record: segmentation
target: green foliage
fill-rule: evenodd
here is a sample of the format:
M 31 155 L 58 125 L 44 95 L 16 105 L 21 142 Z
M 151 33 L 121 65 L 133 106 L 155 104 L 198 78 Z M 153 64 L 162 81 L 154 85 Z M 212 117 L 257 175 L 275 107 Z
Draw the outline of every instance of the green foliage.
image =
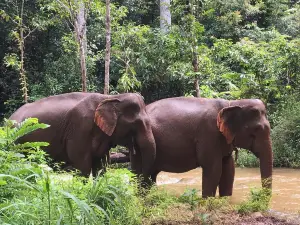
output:
M 18 124 L 14 121 L 9 120 L 5 119 L 4 122 L 4 127 L 1 127 L 0 132 L 0 149 L 3 149 L 7 151 L 14 151 L 16 152 L 25 151 L 28 149 L 32 148 L 35 150 L 40 147 L 44 146 L 48 146 L 48 143 L 42 142 L 35 142 L 19 144 L 14 143 L 20 138 L 38 129 L 45 129 L 49 127 L 49 125 L 45 124 L 39 123 L 37 118 L 28 118 Z
M 0 174 L 2 174 L 0 180 L 0 204 L 11 198 L 24 188 L 24 185 L 30 186 L 30 188 L 34 188 L 29 182 L 30 180 L 34 180 L 42 171 L 39 165 L 41 164 L 45 164 L 45 153 L 39 148 L 48 145 L 48 143 L 40 142 L 25 143 L 21 144 L 16 143 L 17 140 L 25 135 L 30 133 L 38 129 L 44 129 L 48 127 L 48 125 L 38 123 L 38 120 L 33 118 L 28 118 L 21 123 L 14 126 L 14 121 L 6 120 L 4 122 L 4 126 L 0 128 Z
M 188 189 L 180 196 L 179 200 L 184 203 L 188 203 L 190 206 L 191 210 L 194 210 L 199 204 L 201 198 L 199 197 L 198 192 L 200 190 L 192 189 Z
M 35 174 L 36 179 L 34 183 L 14 178 L 20 182 L 24 182 L 23 188 L 9 201 L 3 203 L 1 209 L 2 212 L 0 220 L 5 223 L 15 223 L 22 224 L 29 222 L 36 224 L 44 223 L 77 224 L 123 224 L 126 220 L 128 224 L 140 224 L 141 214 L 142 207 L 137 208 L 139 199 L 131 189 L 137 189 L 135 185 L 126 180 L 127 175 L 133 176 L 128 171 L 122 170 L 116 170 L 105 173 L 104 177 L 89 180 L 63 173 L 52 174 L 43 173 L 39 176 Z M 17 216 L 14 212 L 19 212 Z
M 299 19 L 300 7 L 298 1 L 252 0 L 233 0 L 227 1 L 215 0 L 205 1 L 195 0 L 191 1 L 175 0 L 171 3 L 172 25 L 168 33 L 164 34 L 158 29 L 159 19 L 159 8 L 155 1 L 136 0 L 128 1 L 116 0 L 111 5 L 112 47 L 110 77 L 111 94 L 127 92 L 141 92 L 147 104 L 162 98 L 180 96 L 191 96 L 195 94 L 194 80 L 199 79 L 200 96 L 204 97 L 233 99 L 250 98 L 260 98 L 267 104 L 272 128 L 280 129 L 277 121 L 282 119 L 277 116 L 282 110 L 282 106 L 288 102 L 288 96 L 300 94 L 300 48 Z M 73 18 L 78 9 L 78 1 L 25 0 L 23 19 L 19 16 L 22 1 L 5 0 L 0 6 L 0 73 L 0 116 L 8 116 L 21 105 L 22 101 L 18 70 L 20 70 L 20 29 L 24 27 L 25 42 L 24 65 L 26 69 L 26 77 L 23 82 L 28 82 L 29 102 L 52 95 L 81 90 L 80 66 L 78 58 L 78 45 L 74 37 Z M 103 1 L 84 0 L 87 11 L 87 79 L 88 91 L 102 92 L 104 80 L 105 16 L 106 7 Z M 287 136 L 297 138 L 297 135 L 279 135 L 279 131 L 274 131 L 274 149 L 275 165 L 299 167 L 297 139 L 290 141 Z M 253 166 L 257 164 L 251 155 L 241 153 L 239 162 L 241 166 Z M 198 72 L 194 72 L 192 60 L 196 54 L 199 63 Z
M 106 173 L 95 178 L 91 177 L 87 178 L 81 177 L 71 173 L 61 172 L 53 172 L 50 168 L 46 166 L 45 154 L 41 153 L 40 147 L 46 146 L 46 143 L 35 142 L 23 144 L 14 144 L 17 139 L 38 129 L 46 129 L 48 125 L 38 123 L 38 119 L 30 118 L 15 126 L 13 121 L 5 120 L 5 126 L 0 128 L 0 213 L 0 220 L 1 224 L 130 224 L 134 225 L 141 224 L 143 217 L 162 217 L 168 206 L 176 203 L 176 198 L 172 195 L 155 187 L 146 193 L 140 194 L 138 182 L 134 174 L 126 169 L 108 169 Z
M 276 118 L 274 118 L 275 125 L 273 128 L 271 133 L 274 156 L 274 166 L 281 167 L 289 167 L 300 168 L 300 117 L 299 113 L 300 107 L 299 100 L 290 98 L 283 105 L 282 103 L 281 109 L 277 114 Z
M 247 150 L 243 149 L 239 150 L 238 151 L 238 155 L 237 166 L 242 167 L 258 167 L 259 165 L 259 161 L 257 157 L 251 152 Z
M 237 209 L 238 213 L 243 214 L 248 214 L 252 212 L 263 212 L 267 210 L 268 209 L 271 198 L 271 190 L 269 189 L 252 189 L 251 192 L 251 194 L 248 200 L 245 201 L 238 205 L 236 209 Z
M 126 169 L 118 169 L 116 170 L 109 170 L 102 176 L 98 176 L 94 181 L 90 180 L 91 184 L 90 190 L 87 196 L 88 202 L 96 205 L 104 209 L 109 219 L 109 224 L 122 224 L 126 223 L 131 224 L 139 224 L 141 219 L 142 211 L 142 204 L 139 198 L 137 197 L 138 191 L 137 187 L 138 187 L 137 181 L 134 175 Z
M 145 195 L 143 204 L 144 204 L 143 216 L 147 218 L 160 218 L 164 216 L 165 212 L 170 206 L 175 205 L 180 201 L 177 197 L 172 194 L 168 191 L 156 186 L 153 186 Z
M 218 210 L 227 210 L 232 208 L 231 204 L 230 206 L 229 198 L 227 197 L 219 197 L 221 198 L 215 197 L 209 197 L 206 199 L 201 199 L 200 201 L 200 205 L 205 208 L 204 209 L 209 211 Z
M 146 42 L 147 41 L 146 36 L 149 32 L 149 27 L 145 26 L 134 26 L 130 24 L 124 27 L 119 27 L 114 34 L 115 43 L 112 47 L 112 55 L 115 59 L 114 63 L 118 64 L 119 71 L 118 71 L 121 76 L 118 82 L 117 90 L 121 92 L 132 92 L 139 89 L 141 85 L 140 81 L 136 77 L 136 72 L 135 65 L 139 63 L 140 59 L 139 57 L 141 53 L 141 49 Z

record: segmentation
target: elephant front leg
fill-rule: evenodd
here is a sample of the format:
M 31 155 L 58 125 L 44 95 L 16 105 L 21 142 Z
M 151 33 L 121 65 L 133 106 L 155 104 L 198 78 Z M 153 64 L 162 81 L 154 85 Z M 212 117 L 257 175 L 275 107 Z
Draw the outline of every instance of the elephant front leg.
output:
M 107 166 L 110 162 L 110 156 L 108 151 L 103 157 L 99 157 L 95 156 L 92 157 L 92 173 L 94 177 L 99 176 L 97 175 L 102 175 L 107 171 L 106 168 Z
M 219 193 L 220 197 L 225 196 L 231 196 L 232 194 L 234 180 L 235 170 L 234 161 L 232 156 L 230 155 L 231 156 L 224 157 L 222 161 L 222 173 L 219 184 Z
M 68 158 L 72 166 L 77 169 L 81 172 L 81 175 L 88 177 L 91 171 L 92 167 L 92 160 L 90 152 L 86 151 L 86 147 L 82 144 L 78 143 L 78 141 L 70 140 L 68 140 L 67 143 L 67 152 Z
M 217 187 L 218 186 L 221 175 L 222 169 L 222 164 L 221 162 L 219 163 L 214 163 L 208 166 L 204 167 L 203 166 L 202 179 L 202 197 L 205 198 L 210 197 L 214 197 L 216 193 Z
M 130 150 L 130 158 L 131 168 L 132 172 L 136 174 L 138 176 L 141 186 L 142 187 L 146 188 L 150 187 L 153 183 L 154 182 L 156 182 L 156 177 L 158 173 L 154 173 L 153 175 L 147 175 L 143 174 L 142 157 L 140 152 L 139 149 L 135 149 L 135 151 Z
M 131 147 L 129 151 L 130 153 L 130 163 L 132 172 L 138 175 L 141 175 L 142 173 L 142 158 L 139 150 L 138 149 L 134 149 L 134 151 Z

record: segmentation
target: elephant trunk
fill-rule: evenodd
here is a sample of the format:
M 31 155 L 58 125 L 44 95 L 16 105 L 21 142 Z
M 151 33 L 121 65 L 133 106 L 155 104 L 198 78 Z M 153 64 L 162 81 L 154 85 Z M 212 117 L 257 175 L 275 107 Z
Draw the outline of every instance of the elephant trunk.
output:
M 262 187 L 272 189 L 272 178 L 273 160 L 273 156 L 271 144 L 270 136 L 268 133 L 267 138 L 264 134 L 259 139 L 255 141 L 254 152 L 258 152 L 258 156 L 260 161 L 260 168 L 262 184 Z

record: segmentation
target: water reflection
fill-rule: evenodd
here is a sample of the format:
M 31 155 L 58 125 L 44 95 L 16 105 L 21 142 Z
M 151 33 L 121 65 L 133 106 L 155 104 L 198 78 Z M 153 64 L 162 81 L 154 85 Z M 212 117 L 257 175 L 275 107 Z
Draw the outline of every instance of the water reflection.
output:
M 287 213 L 300 213 L 300 170 L 293 169 L 275 168 L 273 171 L 273 189 L 272 194 L 271 209 L 277 211 Z M 202 177 L 202 172 L 201 168 L 198 168 L 185 173 L 171 173 L 161 172 L 158 177 L 157 181 L 158 185 L 165 186 L 169 190 L 179 195 L 183 193 L 186 188 L 193 188 L 201 190 Z M 233 195 L 231 198 L 231 202 L 238 203 L 246 199 L 250 192 L 250 188 L 261 187 L 260 174 L 259 168 L 236 168 L 236 172 L 234 186 Z

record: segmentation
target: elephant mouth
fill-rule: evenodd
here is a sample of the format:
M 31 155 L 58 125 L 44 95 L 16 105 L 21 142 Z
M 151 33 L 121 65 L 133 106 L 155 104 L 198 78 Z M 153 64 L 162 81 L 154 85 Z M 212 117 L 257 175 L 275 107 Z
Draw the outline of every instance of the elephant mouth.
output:
M 258 158 L 259 158 L 259 151 L 258 153 L 256 149 L 254 149 L 255 140 L 255 136 L 253 136 L 255 135 L 251 136 L 251 140 L 252 138 L 251 143 L 249 150 L 251 152 Z
M 248 141 L 249 144 L 244 145 L 239 143 L 236 139 L 235 137 L 232 143 L 233 148 L 242 148 L 246 149 L 250 152 L 252 152 L 258 159 L 259 157 L 259 152 L 256 151 L 254 147 L 255 145 L 256 138 L 255 135 L 251 135 L 250 137 L 250 141 Z

